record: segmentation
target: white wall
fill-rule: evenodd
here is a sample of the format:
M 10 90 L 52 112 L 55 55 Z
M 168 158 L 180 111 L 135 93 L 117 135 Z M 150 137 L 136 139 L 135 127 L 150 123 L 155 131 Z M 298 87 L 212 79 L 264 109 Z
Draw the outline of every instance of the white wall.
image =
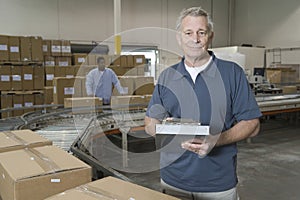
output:
M 0 34 L 17 35 L 36 35 L 41 36 L 46 39 L 61 39 L 95 41 L 103 41 L 111 38 L 114 32 L 113 7 L 113 0 L 0 0 L 0 23 L 1 25 Z M 206 0 L 122 0 L 122 10 L 121 17 L 122 31 L 132 31 L 137 28 L 150 27 L 158 27 L 174 29 L 176 20 L 179 13 L 182 9 L 192 6 L 201 6 L 214 16 L 215 23 L 216 37 L 212 46 L 223 46 L 227 44 L 227 36 L 228 30 L 227 23 L 227 0 L 218 1 Z M 177 48 L 175 40 L 167 35 L 161 35 L 153 41 L 152 32 L 146 33 L 151 36 L 151 41 L 147 40 L 147 35 L 142 35 L 132 34 L 136 37 L 128 37 L 121 41 L 125 43 L 157 43 L 165 45 L 169 48 Z

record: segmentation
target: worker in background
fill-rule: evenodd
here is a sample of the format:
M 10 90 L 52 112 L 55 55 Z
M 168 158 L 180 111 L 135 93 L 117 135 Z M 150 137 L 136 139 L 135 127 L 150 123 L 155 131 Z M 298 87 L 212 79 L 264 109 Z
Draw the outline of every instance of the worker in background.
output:
M 208 47 L 213 38 L 213 25 L 208 13 L 199 7 L 193 7 L 182 11 L 177 22 L 177 41 L 184 54 L 181 62 L 165 69 L 160 75 L 147 110 L 145 120 L 145 129 L 147 133 L 156 136 L 155 125 L 166 119 L 191 119 L 209 127 L 209 135 L 204 137 L 189 139 L 178 144 L 182 152 L 173 151 L 162 144 L 160 148 L 160 172 L 163 191 L 168 194 L 184 199 L 223 200 L 238 200 L 237 187 L 237 142 L 258 134 L 260 126 L 259 120 L 261 113 L 244 73 L 243 69 L 235 63 L 218 59 Z M 168 146 L 175 139 L 180 140 L 180 136 L 176 135 L 168 141 Z
M 98 57 L 97 59 L 97 63 L 98 67 L 92 70 L 87 74 L 86 79 L 86 91 L 88 96 L 97 97 L 102 98 L 103 102 L 103 105 L 109 105 L 111 99 L 113 86 L 117 89 L 120 94 L 126 94 L 125 90 L 124 89 L 121 85 L 119 80 L 117 76 L 113 70 L 109 68 L 106 68 L 105 59 L 104 57 Z

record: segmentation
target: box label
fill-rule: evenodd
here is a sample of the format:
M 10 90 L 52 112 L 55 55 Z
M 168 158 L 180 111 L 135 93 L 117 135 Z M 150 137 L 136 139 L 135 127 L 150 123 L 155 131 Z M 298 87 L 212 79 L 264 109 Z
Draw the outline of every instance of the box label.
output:
M 32 74 L 24 74 L 24 80 L 33 80 Z
M 32 107 L 33 105 L 33 103 L 31 102 L 25 102 L 24 105 L 26 107 Z
M 59 64 L 59 66 L 68 66 L 69 65 L 68 61 L 60 61 Z
M 10 52 L 19 52 L 19 47 L 17 46 L 11 46 L 10 48 Z
M 84 63 L 85 62 L 85 58 L 84 57 L 80 57 L 79 59 L 78 57 L 78 63 Z
M 61 52 L 61 46 L 58 46 L 52 45 L 52 52 L 59 53 Z
M 43 45 L 43 52 L 48 52 L 48 46 L 47 45 Z
M 5 82 L 3 81 L 7 82 L 5 81 L 9 82 L 10 80 L 10 76 L 8 75 L 1 75 L 1 81 Z
M 51 179 L 51 183 L 60 183 L 62 181 L 59 179 Z
M 55 66 L 55 62 L 53 61 L 45 61 L 45 65 L 48 66 Z
M 62 46 L 62 52 L 65 53 L 71 53 L 71 46 Z
M 54 74 L 46 74 L 46 80 L 53 80 L 54 78 Z
M 21 76 L 19 75 L 12 75 L 12 80 L 15 81 L 21 81 Z
M 7 45 L 0 45 L 0 50 L 3 51 L 7 51 L 8 50 Z
M 64 94 L 67 95 L 73 95 L 74 93 L 74 87 L 67 87 L 65 88 L 64 89 Z
M 22 106 L 22 104 L 14 104 L 14 108 L 21 108 Z

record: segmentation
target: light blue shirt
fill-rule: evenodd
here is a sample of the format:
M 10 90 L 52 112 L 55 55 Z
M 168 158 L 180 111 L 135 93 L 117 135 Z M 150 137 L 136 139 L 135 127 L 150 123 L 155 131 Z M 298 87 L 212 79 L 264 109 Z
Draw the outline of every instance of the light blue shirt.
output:
M 113 85 L 115 86 L 120 94 L 124 94 L 124 90 L 121 85 L 115 72 L 109 68 L 105 68 L 103 72 L 95 68 L 88 73 L 86 77 L 86 91 L 88 96 L 93 95 L 97 97 L 102 98 L 104 104 L 110 104 L 110 100 L 112 95 L 112 89 Z

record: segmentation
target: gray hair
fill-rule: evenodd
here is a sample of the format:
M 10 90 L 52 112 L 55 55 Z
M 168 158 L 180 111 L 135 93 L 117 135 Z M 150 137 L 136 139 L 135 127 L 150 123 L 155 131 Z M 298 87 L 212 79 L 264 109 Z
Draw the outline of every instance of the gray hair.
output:
M 208 31 L 209 33 L 213 32 L 213 23 L 208 13 L 200 7 L 190 7 L 192 8 L 185 9 L 181 11 L 180 15 L 177 20 L 176 27 L 177 32 L 181 27 L 183 19 L 188 16 L 192 16 L 196 17 L 201 16 L 206 17 L 208 21 Z

